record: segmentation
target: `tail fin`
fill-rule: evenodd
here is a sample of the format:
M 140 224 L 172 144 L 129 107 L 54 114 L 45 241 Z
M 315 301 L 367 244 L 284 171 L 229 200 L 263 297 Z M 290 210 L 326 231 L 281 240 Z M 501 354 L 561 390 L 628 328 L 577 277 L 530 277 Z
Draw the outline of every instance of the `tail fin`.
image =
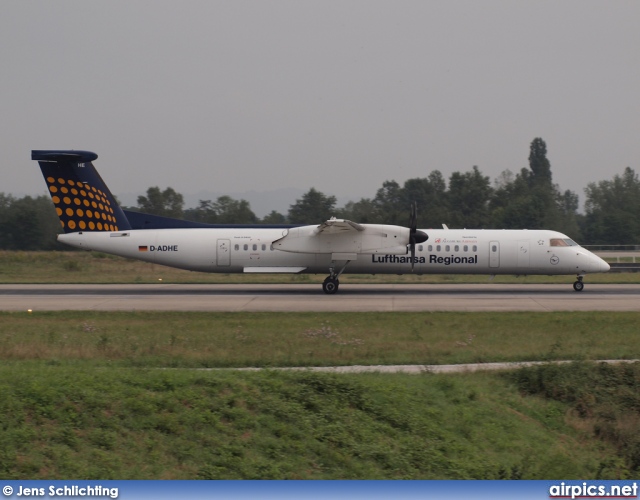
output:
M 119 231 L 132 229 L 129 222 L 113 196 L 91 162 L 97 158 L 96 154 L 88 151 L 62 150 L 32 150 L 32 160 L 38 161 L 53 202 L 65 233 L 70 233 L 80 231 Z

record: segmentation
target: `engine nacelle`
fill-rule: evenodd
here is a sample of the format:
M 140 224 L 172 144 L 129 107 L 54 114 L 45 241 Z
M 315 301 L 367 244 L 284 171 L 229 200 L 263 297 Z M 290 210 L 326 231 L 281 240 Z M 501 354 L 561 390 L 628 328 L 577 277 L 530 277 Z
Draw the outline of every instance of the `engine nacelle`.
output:
M 360 230 L 353 229 L 336 230 L 329 232 L 319 232 L 319 226 L 304 226 L 290 229 L 286 231 L 283 237 L 273 242 L 273 247 L 278 250 L 299 253 L 308 253 L 331 254 L 337 253 L 386 254 L 406 254 L 410 233 L 409 229 L 401 226 L 385 225 L 363 224 L 358 226 Z

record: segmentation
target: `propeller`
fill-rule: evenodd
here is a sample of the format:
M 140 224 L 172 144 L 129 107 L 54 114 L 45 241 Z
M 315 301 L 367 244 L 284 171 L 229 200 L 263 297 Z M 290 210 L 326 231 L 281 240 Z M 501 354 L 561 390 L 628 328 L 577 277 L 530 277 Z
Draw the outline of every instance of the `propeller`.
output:
M 415 259 L 415 244 L 422 243 L 428 240 L 428 235 L 424 232 L 417 229 L 417 206 L 416 202 L 413 202 L 410 207 L 410 221 L 409 226 L 410 232 L 409 241 L 411 256 L 411 268 L 413 273 Z

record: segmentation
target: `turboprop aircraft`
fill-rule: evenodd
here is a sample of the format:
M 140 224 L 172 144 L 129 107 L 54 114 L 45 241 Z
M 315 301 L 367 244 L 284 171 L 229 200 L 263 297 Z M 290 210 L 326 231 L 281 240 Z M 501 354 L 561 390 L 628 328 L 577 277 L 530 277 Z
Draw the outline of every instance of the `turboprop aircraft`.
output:
M 450 274 L 577 275 L 573 290 L 583 291 L 583 275 L 609 271 L 610 265 L 563 234 L 548 230 L 485 230 L 463 229 L 418 229 L 415 204 L 411 207 L 409 227 L 377 224 L 364 224 L 333 218 L 316 225 L 243 225 L 237 226 L 205 224 L 122 210 L 93 165 L 98 155 L 88 151 L 64 150 L 33 150 L 31 159 L 38 161 L 64 232 L 57 237 L 59 241 L 78 248 L 103 252 L 188 270 L 215 273 L 329 273 L 322 286 L 326 294 L 337 293 L 341 273 L 372 274 Z

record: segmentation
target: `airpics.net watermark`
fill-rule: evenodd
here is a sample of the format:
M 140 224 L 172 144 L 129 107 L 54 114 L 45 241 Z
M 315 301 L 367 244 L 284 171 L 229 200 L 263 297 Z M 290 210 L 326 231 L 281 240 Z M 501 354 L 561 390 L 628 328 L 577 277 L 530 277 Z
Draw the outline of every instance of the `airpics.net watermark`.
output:
M 42 487 L 30 488 L 19 486 L 15 489 L 9 485 L 3 486 L 3 496 L 8 497 L 15 496 L 20 498 L 25 497 L 105 497 L 115 499 L 119 496 L 119 488 L 108 488 L 100 485 L 88 486 L 71 485 L 59 486 L 51 485 L 47 487 Z
M 549 498 L 559 499 L 602 498 L 637 498 L 638 494 L 638 490 L 637 483 L 622 485 L 614 485 L 592 484 L 585 482 L 578 484 L 566 484 L 563 482 L 558 485 L 554 485 L 549 488 Z

